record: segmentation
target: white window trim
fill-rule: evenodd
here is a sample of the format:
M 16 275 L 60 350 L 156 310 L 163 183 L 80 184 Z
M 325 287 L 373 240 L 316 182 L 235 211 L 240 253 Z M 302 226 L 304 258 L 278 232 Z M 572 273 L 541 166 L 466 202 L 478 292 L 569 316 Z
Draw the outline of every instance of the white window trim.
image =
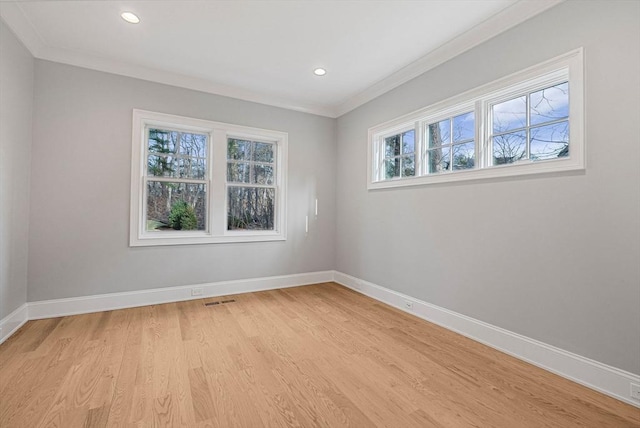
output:
M 584 84 L 583 47 L 563 55 L 429 106 L 369 129 L 367 144 L 367 186 L 368 190 L 474 180 L 478 180 L 526 175 L 555 173 L 567 171 L 584 170 L 586 166 L 586 145 L 584 129 Z M 489 166 L 486 150 L 489 131 L 486 127 L 485 120 L 489 105 L 503 97 L 507 98 L 520 90 L 524 91 L 538 85 L 542 88 L 549 82 L 554 82 L 562 78 L 568 79 L 570 87 L 569 119 L 570 151 L 568 157 L 559 159 L 519 162 L 512 164 Z M 476 119 L 476 163 L 480 165 L 473 169 L 444 172 L 425 175 L 424 124 L 436 122 L 440 119 L 466 111 L 474 110 Z M 381 150 L 380 137 L 392 135 L 396 131 L 405 129 L 414 126 L 416 130 L 416 176 L 382 180 L 378 170 Z
M 249 127 L 134 109 L 132 125 L 132 159 L 131 182 L 130 227 L 130 246 L 147 246 L 275 241 L 286 240 L 287 224 L 286 218 L 287 208 L 287 168 L 288 134 L 284 132 Z M 208 134 L 207 160 L 208 164 L 207 185 L 207 228 L 203 231 L 146 232 L 146 219 L 145 187 L 147 142 L 145 129 L 150 126 L 157 126 L 161 128 L 172 128 Z M 275 176 L 276 194 L 276 208 L 273 231 L 247 231 L 227 230 L 227 182 L 226 178 L 227 164 L 227 141 L 229 137 L 241 138 L 274 143 L 276 147 L 276 172 Z

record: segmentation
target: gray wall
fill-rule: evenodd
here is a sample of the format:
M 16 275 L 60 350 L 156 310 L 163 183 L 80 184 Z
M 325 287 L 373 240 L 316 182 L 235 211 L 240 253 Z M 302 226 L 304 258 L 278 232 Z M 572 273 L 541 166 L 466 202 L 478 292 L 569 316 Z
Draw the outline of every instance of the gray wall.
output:
M 323 270 L 332 268 L 626 370 L 640 374 L 640 167 L 640 113 L 637 102 L 640 97 L 640 3 L 636 2 L 566 2 L 456 58 L 336 120 L 39 60 L 35 62 L 35 92 L 29 233 L 29 301 Z M 460 183 L 381 191 L 366 191 L 367 128 L 579 47 L 585 47 L 586 69 L 587 173 Z M 131 111 L 138 108 L 289 132 L 289 239 L 285 242 L 128 248 L 130 172 Z M 25 301 L 26 233 L 31 107 L 31 58 L 2 25 L 2 259 L 2 301 L 0 318 Z M 304 235 L 304 215 L 312 212 L 314 197 L 320 198 L 320 218 L 312 221 L 309 236 Z
M 4 21 L 0 20 L 0 321 L 27 301 L 27 274 L 30 154 L 32 138 L 32 123 L 34 60 L 28 51 L 7 27 Z
M 37 60 L 35 70 L 35 88 L 36 94 L 33 139 L 28 301 L 32 301 L 210 282 L 327 270 L 334 267 L 335 184 L 335 121 L 327 118 L 60 64 Z M 132 108 L 289 132 L 288 221 L 288 239 L 284 242 L 197 245 L 128 248 L 129 224 Z M 309 235 L 304 234 L 304 215 L 312 214 L 315 197 L 319 197 L 321 214 L 316 221 L 311 217 Z
M 457 57 L 338 119 L 337 196 L 337 270 L 634 373 L 640 373 L 640 137 L 640 1 L 566 2 Z M 366 190 L 366 153 L 368 128 L 582 46 L 585 48 L 587 165 L 586 173 L 459 183 L 379 191 Z

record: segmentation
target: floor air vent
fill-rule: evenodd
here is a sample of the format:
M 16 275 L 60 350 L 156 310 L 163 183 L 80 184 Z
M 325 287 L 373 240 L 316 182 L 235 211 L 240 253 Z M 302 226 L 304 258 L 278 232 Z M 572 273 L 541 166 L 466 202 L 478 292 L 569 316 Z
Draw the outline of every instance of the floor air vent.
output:
M 222 304 L 235 302 L 235 300 L 233 299 L 228 300 L 218 301 L 205 303 L 205 306 L 210 306 Z

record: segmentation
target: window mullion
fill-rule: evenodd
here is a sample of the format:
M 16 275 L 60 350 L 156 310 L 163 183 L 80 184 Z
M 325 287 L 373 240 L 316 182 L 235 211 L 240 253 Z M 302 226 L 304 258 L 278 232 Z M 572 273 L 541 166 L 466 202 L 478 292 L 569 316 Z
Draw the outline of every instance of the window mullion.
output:
M 415 133 L 414 157 L 415 167 L 415 176 L 419 176 L 424 175 L 423 166 L 423 153 L 424 135 L 421 122 L 417 121 L 414 125 Z
M 180 151 L 182 132 L 178 131 L 177 133 L 176 131 L 176 140 L 177 138 L 175 145 L 175 155 L 178 156 L 180 155 L 181 151 Z
M 506 131 L 492 133 L 491 136 L 495 137 L 505 135 L 511 134 L 524 131 L 526 132 L 528 126 L 524 125 L 526 126 L 510 129 Z
M 478 168 L 481 169 L 490 166 L 489 160 L 491 149 L 491 145 L 489 133 L 491 119 L 491 115 L 484 100 L 480 99 L 476 101 L 475 106 L 476 113 L 475 124 L 476 141 Z
M 454 126 L 454 118 L 453 116 L 449 118 L 450 123 L 450 135 L 449 142 L 450 146 L 449 151 L 449 171 L 453 171 L 453 161 L 454 139 L 454 132 L 453 134 Z
M 384 143 L 384 138 L 378 136 L 377 143 L 373 146 L 374 152 L 372 155 L 372 162 L 371 167 L 374 168 L 372 176 L 374 176 L 376 181 L 379 181 L 385 179 L 382 175 L 384 160 L 383 152 L 382 147 Z
M 227 188 L 232 187 L 240 187 L 261 188 L 267 188 L 269 189 L 274 188 L 274 189 L 278 186 L 274 185 L 259 184 L 251 183 L 230 182 L 227 183 Z
M 526 151 L 526 158 L 527 160 L 531 160 L 530 151 L 531 151 L 530 144 L 530 109 L 531 111 L 530 104 L 530 93 L 527 93 L 526 98 L 526 139 L 525 143 Z
M 227 133 L 223 130 L 216 130 L 211 134 L 210 157 L 209 155 L 210 163 L 211 191 L 209 207 L 210 211 L 209 217 L 210 231 L 213 235 L 222 235 L 226 228 L 226 215 L 227 193 L 226 189 L 227 161 Z
M 199 179 L 185 178 L 166 176 L 156 176 L 145 174 L 149 181 L 165 182 L 176 183 L 199 184 L 206 184 L 208 179 Z

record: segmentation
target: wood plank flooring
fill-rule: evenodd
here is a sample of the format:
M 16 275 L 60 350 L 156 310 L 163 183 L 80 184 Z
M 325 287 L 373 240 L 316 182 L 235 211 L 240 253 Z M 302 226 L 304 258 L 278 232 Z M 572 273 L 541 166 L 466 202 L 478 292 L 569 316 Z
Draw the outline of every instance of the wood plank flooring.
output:
M 333 283 L 309 286 L 28 322 L 0 348 L 0 428 L 21 427 L 332 427 L 640 427 L 640 410 L 532 366 L 466 338 L 392 308 Z M 203 303 L 230 299 L 236 302 L 208 306 Z

